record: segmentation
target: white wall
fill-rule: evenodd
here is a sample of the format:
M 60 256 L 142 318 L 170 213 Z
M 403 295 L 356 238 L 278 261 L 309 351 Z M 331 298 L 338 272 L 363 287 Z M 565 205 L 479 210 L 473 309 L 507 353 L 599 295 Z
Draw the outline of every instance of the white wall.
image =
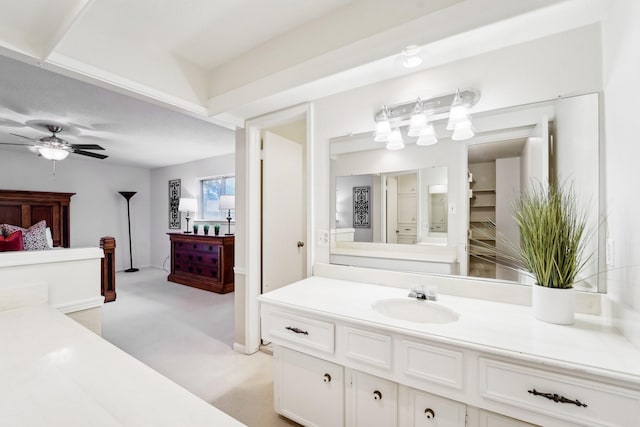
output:
M 0 188 L 7 189 L 77 193 L 71 199 L 70 212 L 71 234 L 71 247 L 97 247 L 102 236 L 111 236 L 116 238 L 116 270 L 122 270 L 130 266 L 126 201 L 117 191 L 137 191 L 130 201 L 133 257 L 134 267 L 142 267 L 150 265 L 149 248 L 150 186 L 150 177 L 148 169 L 114 165 L 104 161 L 89 159 L 81 159 L 73 155 L 63 161 L 56 162 L 56 174 L 52 175 L 52 162 L 22 150 L 1 150 L 0 155 L 2 162 L 0 169 Z
M 330 229 L 329 166 L 330 138 L 353 133 L 369 132 L 373 130 L 373 115 L 384 104 L 399 104 L 415 99 L 419 96 L 424 98 L 453 91 L 457 88 L 474 87 L 482 92 L 481 99 L 471 113 L 555 98 L 560 95 L 594 92 L 602 90 L 600 38 L 600 30 L 598 24 L 499 50 L 453 63 L 334 95 L 314 101 L 314 150 L 315 182 L 321 183 L 314 190 L 314 232 Z M 329 262 L 329 247 L 317 243 L 315 262 Z M 466 159 L 461 159 L 455 169 L 466 172 Z M 452 176 L 453 170 L 449 170 L 450 185 L 449 192 L 453 191 Z M 440 141 L 435 147 L 442 146 Z
M 603 23 L 603 44 L 604 100 L 606 138 L 605 152 L 606 192 L 606 204 L 608 236 L 612 243 L 613 263 L 608 266 L 607 282 L 609 295 L 617 304 L 615 313 L 618 325 L 632 342 L 640 347 L 640 266 L 640 224 L 638 217 L 640 202 L 635 191 L 640 153 L 637 132 L 638 115 L 637 100 L 640 96 L 640 57 L 638 53 L 640 45 L 640 2 L 633 0 L 618 0 L 613 2 L 609 14 Z
M 166 232 L 181 232 L 185 229 L 186 223 L 185 216 L 181 215 L 181 230 L 168 228 L 169 214 L 168 180 L 181 179 L 181 197 L 193 197 L 199 200 L 200 195 L 199 182 L 201 178 L 223 175 L 235 175 L 235 153 L 167 167 L 152 169 L 150 173 L 151 179 L 151 210 L 154 214 L 150 219 L 150 237 L 151 245 L 150 262 L 152 266 L 160 267 L 164 265 L 167 270 L 171 267 L 167 258 L 170 254 L 169 237 Z M 234 233 L 235 212 L 232 211 L 233 220 L 230 232 Z M 226 232 L 227 223 L 223 220 L 221 232 Z M 198 220 L 200 214 L 196 214 L 190 222 L 190 228 L 194 220 Z

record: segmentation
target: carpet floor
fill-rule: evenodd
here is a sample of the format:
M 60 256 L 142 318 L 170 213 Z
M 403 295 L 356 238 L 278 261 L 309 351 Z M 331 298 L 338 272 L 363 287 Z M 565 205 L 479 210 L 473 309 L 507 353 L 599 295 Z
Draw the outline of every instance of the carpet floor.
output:
M 117 273 L 116 282 L 117 300 L 104 305 L 102 309 L 102 332 L 105 339 L 204 400 L 251 427 L 297 426 L 298 424 L 276 414 L 273 408 L 273 375 L 272 356 L 262 352 L 247 356 L 232 350 L 234 336 L 233 313 L 233 293 L 221 295 L 166 281 L 167 273 L 162 269 L 147 268 L 135 273 Z

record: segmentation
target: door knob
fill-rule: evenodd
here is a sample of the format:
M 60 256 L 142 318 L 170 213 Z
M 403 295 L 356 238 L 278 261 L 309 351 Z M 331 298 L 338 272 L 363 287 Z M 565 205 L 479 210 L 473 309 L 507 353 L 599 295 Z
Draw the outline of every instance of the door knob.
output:
M 374 398 L 374 400 L 380 400 L 382 399 L 382 395 L 380 391 L 376 390 L 373 392 Z
M 304 242 L 300 241 L 297 242 L 297 247 L 299 248 L 304 246 Z
M 426 408 L 424 412 L 426 416 L 427 419 L 431 419 L 435 418 L 435 414 L 433 410 L 430 408 Z

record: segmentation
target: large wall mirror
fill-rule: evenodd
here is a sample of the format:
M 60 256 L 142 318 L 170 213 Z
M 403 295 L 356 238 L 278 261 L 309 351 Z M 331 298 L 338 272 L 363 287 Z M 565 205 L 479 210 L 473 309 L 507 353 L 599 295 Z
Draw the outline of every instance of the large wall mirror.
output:
M 454 274 L 521 284 L 531 283 L 522 273 L 496 264 L 481 247 L 501 244 L 495 233 L 512 241 L 519 241 L 518 230 L 511 214 L 511 204 L 521 191 L 534 180 L 544 182 L 551 180 L 572 183 L 588 209 L 590 236 L 587 252 L 593 256 L 578 288 L 591 291 L 604 290 L 599 281 L 601 243 L 600 162 L 600 103 L 598 94 L 588 94 L 472 114 L 476 135 L 469 141 L 453 141 L 447 135 L 444 121 L 434 123 L 439 139 L 437 144 L 429 146 L 406 145 L 403 150 L 391 151 L 373 140 L 373 132 L 331 138 L 331 241 L 330 258 L 332 263 L 419 272 Z M 494 230 L 484 228 L 489 221 L 496 225 Z

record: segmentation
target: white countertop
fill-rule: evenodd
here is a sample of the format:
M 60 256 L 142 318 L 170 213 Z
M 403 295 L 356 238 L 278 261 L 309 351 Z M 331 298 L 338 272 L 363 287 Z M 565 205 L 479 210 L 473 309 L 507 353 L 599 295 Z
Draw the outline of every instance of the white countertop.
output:
M 439 294 L 437 302 L 425 301 L 424 304 L 440 304 L 451 308 L 460 314 L 459 320 L 445 324 L 418 323 L 393 319 L 382 315 L 372 309 L 372 304 L 377 300 L 385 298 L 408 298 L 408 289 L 404 289 L 324 278 L 315 276 L 262 295 L 259 299 L 262 303 L 299 310 L 305 312 L 333 316 L 347 321 L 487 352 L 521 357 L 570 370 L 591 373 L 629 382 L 640 387 L 640 349 L 634 346 L 599 316 L 576 314 L 575 324 L 568 326 L 550 324 L 534 319 L 530 307 Z
M 174 383 L 49 306 L 45 304 L 0 312 L 0 425 L 7 426 L 224 426 L 238 427 L 242 424 Z

